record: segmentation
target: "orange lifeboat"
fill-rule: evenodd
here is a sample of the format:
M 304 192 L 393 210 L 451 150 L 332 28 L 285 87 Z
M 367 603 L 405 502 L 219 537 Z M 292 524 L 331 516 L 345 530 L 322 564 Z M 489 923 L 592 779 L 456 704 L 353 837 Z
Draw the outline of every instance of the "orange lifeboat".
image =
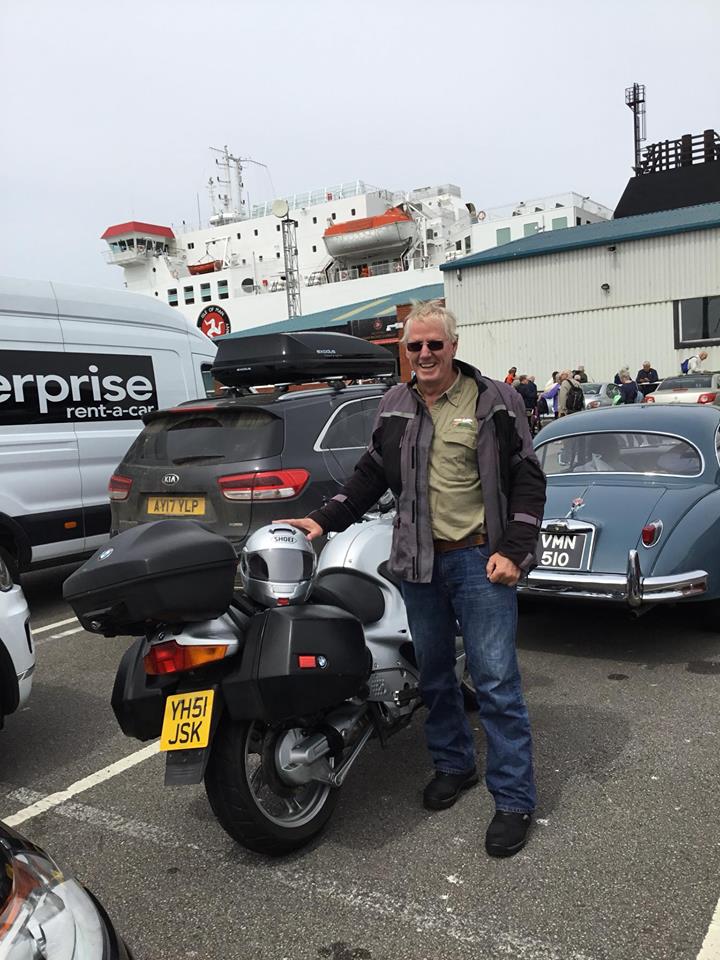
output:
M 222 270 L 223 268 L 223 260 L 211 260 L 189 265 L 188 266 L 188 270 L 191 275 L 199 275 L 206 274 Z
M 410 240 L 416 235 L 417 229 L 414 219 L 398 207 L 392 207 L 381 215 L 337 223 L 330 226 L 325 230 L 323 237 L 329 255 L 338 259 L 344 259 L 372 255 L 398 256 L 406 249 Z

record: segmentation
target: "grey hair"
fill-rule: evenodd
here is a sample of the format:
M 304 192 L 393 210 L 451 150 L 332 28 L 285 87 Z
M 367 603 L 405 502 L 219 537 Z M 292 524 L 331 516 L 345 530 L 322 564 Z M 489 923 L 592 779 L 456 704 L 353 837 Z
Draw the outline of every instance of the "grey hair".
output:
M 406 343 L 408 339 L 411 323 L 416 320 L 421 321 L 437 320 L 441 323 L 448 338 L 454 343 L 459 339 L 456 331 L 457 323 L 456 316 L 437 299 L 430 301 L 422 302 L 415 302 L 406 318 L 401 342 Z

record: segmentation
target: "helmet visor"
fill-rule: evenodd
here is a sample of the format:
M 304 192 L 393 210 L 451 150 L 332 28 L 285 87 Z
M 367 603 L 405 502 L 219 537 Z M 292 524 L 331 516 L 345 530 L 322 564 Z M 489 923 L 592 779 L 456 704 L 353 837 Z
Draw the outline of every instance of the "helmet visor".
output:
M 248 556 L 247 564 L 249 576 L 253 579 L 261 581 L 269 581 L 283 583 L 293 583 L 307 580 L 312 577 L 315 565 L 315 555 L 306 551 L 287 549 L 276 549 L 265 551 L 257 551 Z

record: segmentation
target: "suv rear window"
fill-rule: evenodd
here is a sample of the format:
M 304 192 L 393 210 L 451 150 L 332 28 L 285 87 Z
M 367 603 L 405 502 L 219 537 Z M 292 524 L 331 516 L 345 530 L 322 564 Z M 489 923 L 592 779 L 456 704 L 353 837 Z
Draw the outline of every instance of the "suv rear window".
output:
M 284 437 L 283 421 L 264 410 L 241 409 L 235 410 L 199 411 L 161 415 L 152 420 L 141 433 L 130 448 L 124 459 L 126 463 L 149 464 L 219 463 L 225 461 L 241 461 L 276 456 L 282 452 Z

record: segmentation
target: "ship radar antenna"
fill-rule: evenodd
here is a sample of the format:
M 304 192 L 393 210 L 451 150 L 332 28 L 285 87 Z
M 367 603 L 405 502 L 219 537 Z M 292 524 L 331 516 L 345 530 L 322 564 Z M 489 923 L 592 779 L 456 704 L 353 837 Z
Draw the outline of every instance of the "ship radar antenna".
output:
M 635 163 L 633 168 L 636 175 L 640 174 L 642 170 L 642 163 L 641 159 L 642 143 L 646 140 L 645 85 L 636 83 L 625 89 L 625 103 L 632 110 L 634 118 L 634 141 Z

